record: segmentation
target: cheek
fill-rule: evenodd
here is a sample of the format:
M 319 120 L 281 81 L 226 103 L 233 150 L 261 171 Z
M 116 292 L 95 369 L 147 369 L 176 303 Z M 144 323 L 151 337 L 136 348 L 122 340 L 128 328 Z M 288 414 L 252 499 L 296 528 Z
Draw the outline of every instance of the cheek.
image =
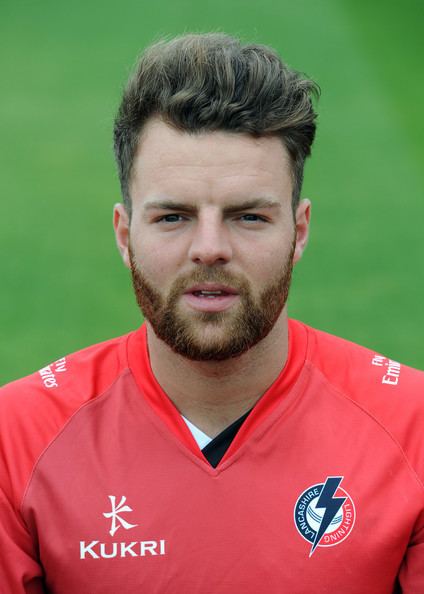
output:
M 255 279 L 259 283 L 266 283 L 278 276 L 286 265 L 291 253 L 292 245 L 290 244 L 278 242 L 271 247 L 269 246 L 258 246 L 254 258 L 249 259 L 247 273 L 250 277 Z
M 143 240 L 140 236 L 137 241 L 131 242 L 132 247 L 138 267 L 145 277 L 156 285 L 164 288 L 169 284 L 169 280 L 178 268 L 178 264 L 175 252 L 169 246 L 160 245 L 156 242 Z

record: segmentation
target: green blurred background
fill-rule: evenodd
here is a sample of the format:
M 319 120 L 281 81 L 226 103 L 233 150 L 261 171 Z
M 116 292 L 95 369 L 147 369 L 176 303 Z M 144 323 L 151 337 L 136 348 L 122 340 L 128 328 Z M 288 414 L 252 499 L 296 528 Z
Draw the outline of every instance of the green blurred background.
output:
M 123 0 L 119 2 L 0 0 L 0 141 L 2 214 L 1 221 L 1 383 L 31 372 L 69 352 L 128 331 L 141 323 L 127 274 L 115 248 L 111 224 L 112 204 L 120 199 L 112 152 L 112 122 L 123 85 L 141 48 L 160 36 L 192 31 L 224 31 L 274 46 L 289 64 L 316 79 L 322 88 L 318 135 L 312 159 L 308 164 L 303 194 L 313 200 L 313 232 L 306 255 L 296 271 L 290 302 L 290 314 L 310 324 L 368 346 L 404 363 L 423 368 L 424 289 L 423 254 L 423 112 L 424 98 L 422 1 L 294 0 L 216 0 L 211 4 L 192 0 L 161 0 L 157 2 Z

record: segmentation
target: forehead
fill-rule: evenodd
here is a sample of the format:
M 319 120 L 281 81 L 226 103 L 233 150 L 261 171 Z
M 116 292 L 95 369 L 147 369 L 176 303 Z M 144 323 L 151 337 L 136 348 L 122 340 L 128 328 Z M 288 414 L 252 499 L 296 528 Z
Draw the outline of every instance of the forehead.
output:
M 275 136 L 255 138 L 247 134 L 222 131 L 191 133 L 180 131 L 158 119 L 153 119 L 147 123 L 142 133 L 133 166 L 130 188 L 133 201 L 142 201 L 144 197 L 153 195 L 163 195 L 194 200 L 207 197 L 211 200 L 252 196 L 263 194 L 284 198 L 291 194 L 292 185 L 289 155 L 281 139 Z

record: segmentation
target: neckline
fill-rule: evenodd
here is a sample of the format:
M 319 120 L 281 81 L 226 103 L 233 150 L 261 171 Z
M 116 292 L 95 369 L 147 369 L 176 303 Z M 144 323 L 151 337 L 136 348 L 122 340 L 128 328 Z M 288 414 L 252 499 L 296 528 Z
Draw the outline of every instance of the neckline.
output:
M 202 453 L 212 467 L 216 468 L 223 458 L 249 414 L 252 412 L 249 410 L 223 430 L 202 449 Z
M 308 337 L 306 326 L 295 320 L 289 319 L 288 323 L 289 339 L 287 360 L 279 375 L 258 401 L 241 427 L 216 469 L 211 468 L 209 464 L 205 459 L 189 428 L 176 407 L 158 383 L 151 369 L 147 345 L 147 334 L 145 324 L 128 336 L 127 349 L 128 365 L 134 377 L 137 386 L 144 400 L 152 411 L 162 428 L 172 435 L 176 439 L 193 455 L 204 463 L 209 469 L 218 471 L 224 467 L 229 459 L 249 440 L 250 436 L 264 426 L 266 419 L 270 419 L 273 412 L 280 404 L 283 409 L 288 404 L 289 396 L 298 380 L 306 359 Z

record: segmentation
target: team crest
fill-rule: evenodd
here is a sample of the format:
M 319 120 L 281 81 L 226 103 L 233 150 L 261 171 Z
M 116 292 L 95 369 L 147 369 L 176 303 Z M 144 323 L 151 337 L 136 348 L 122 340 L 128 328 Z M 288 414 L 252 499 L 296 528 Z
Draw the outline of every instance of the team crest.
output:
M 354 526 L 356 514 L 354 504 L 350 496 L 340 485 L 344 477 L 340 476 L 329 476 L 324 482 L 313 485 L 306 489 L 297 500 L 294 510 L 294 519 L 296 527 L 301 536 L 311 544 L 311 549 L 309 554 L 310 558 L 317 547 L 328 547 L 338 545 L 348 537 Z

